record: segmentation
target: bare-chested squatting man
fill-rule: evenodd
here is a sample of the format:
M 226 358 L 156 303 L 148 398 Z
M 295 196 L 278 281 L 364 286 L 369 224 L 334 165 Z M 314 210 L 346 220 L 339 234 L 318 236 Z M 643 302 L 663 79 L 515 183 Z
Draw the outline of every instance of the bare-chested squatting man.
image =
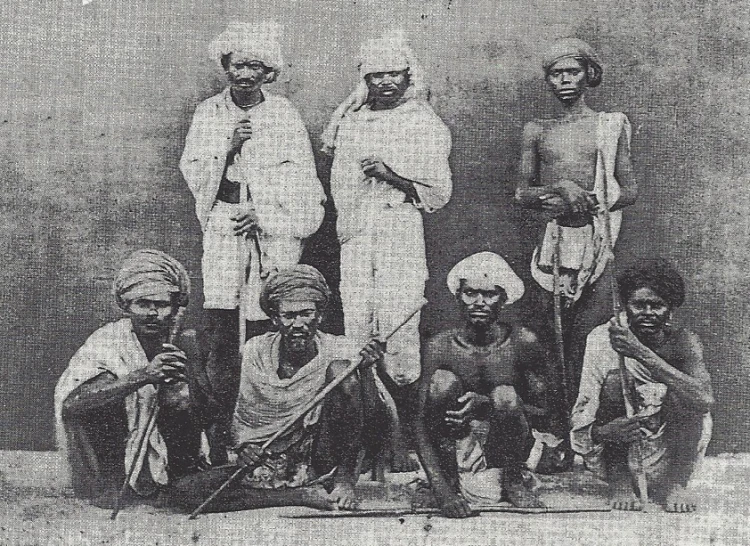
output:
M 588 332 L 611 317 L 610 254 L 606 243 L 603 205 L 606 199 L 610 211 L 613 245 L 619 232 L 623 208 L 633 204 L 637 197 L 637 186 L 630 160 L 630 123 L 623 113 L 595 112 L 584 102 L 588 89 L 599 86 L 602 76 L 601 64 L 592 48 L 580 39 L 566 38 L 553 43 L 544 55 L 543 66 L 546 80 L 561 109 L 560 115 L 552 119 L 536 120 L 525 125 L 523 137 L 522 176 L 516 191 L 516 200 L 525 208 L 542 211 L 556 220 L 559 229 L 552 220 L 547 225 L 541 244 L 535 249 L 531 265 L 532 275 L 545 292 L 535 294 L 549 310 L 549 340 L 553 339 L 552 328 L 553 255 L 556 249 L 555 236 L 559 236 L 559 257 L 562 297 L 562 317 L 565 359 L 571 391 L 568 403 L 572 403 L 579 380 L 585 340 Z M 569 408 L 563 408 L 561 393 L 558 397 L 559 422 L 564 422 Z
M 364 373 L 371 365 L 382 361 L 382 349 L 376 340 L 359 349 L 345 337 L 330 335 L 317 330 L 330 296 L 330 291 L 323 276 L 312 266 L 298 265 L 271 275 L 261 293 L 260 303 L 279 330 L 251 338 L 244 347 L 239 393 L 233 418 L 232 439 L 240 464 L 251 465 L 251 470 L 241 481 L 234 484 L 206 508 L 209 512 L 296 505 L 327 509 L 352 509 L 355 505 L 354 489 L 357 459 L 361 446 L 364 406 L 363 399 L 378 396 L 372 373 Z M 174 485 L 172 499 L 174 504 L 192 510 L 213 492 L 236 470 L 236 466 L 226 466 L 190 476 Z M 308 403 L 335 377 L 341 374 L 354 358 L 362 358 L 361 373 L 350 376 L 268 448 L 267 452 L 261 454 L 259 448 L 286 423 L 288 419 Z M 335 466 L 336 470 L 327 491 L 322 485 L 312 486 L 311 482 L 329 473 Z
M 195 112 L 180 162 L 180 169 L 195 199 L 195 211 L 203 232 L 202 277 L 209 346 L 206 372 L 213 388 L 212 396 L 219 405 L 215 410 L 217 423 L 211 433 L 212 463 L 226 462 L 226 430 L 234 404 L 239 376 L 239 316 L 246 319 L 246 338 L 268 331 L 272 324 L 258 303 L 262 280 L 273 270 L 298 264 L 306 238 L 315 233 L 323 220 L 325 195 L 318 179 L 308 135 L 301 117 L 289 100 L 265 91 L 263 87 L 276 79 L 284 64 L 279 43 L 279 27 L 270 23 L 232 23 L 210 45 L 211 56 L 220 63 L 226 74 L 228 85 L 223 91 L 199 104 Z
M 111 507 L 136 455 L 138 439 L 148 433 L 146 456 L 138 462 L 129 485 L 136 494 L 146 497 L 152 496 L 173 480 L 195 470 L 199 462 L 200 432 L 193 421 L 186 377 L 197 356 L 195 332 L 187 331 L 176 338 L 173 346 L 167 342 L 179 308 L 188 305 L 189 279 L 184 267 L 170 256 L 155 250 L 139 250 L 125 260 L 113 283 L 114 298 L 126 317 L 96 330 L 75 354 L 55 387 L 55 409 L 58 446 L 66 455 L 75 496 L 90 498 L 98 506 Z M 147 432 L 150 408 L 158 405 L 159 411 L 155 426 Z
M 470 504 L 495 504 L 506 499 L 518 507 L 537 507 L 543 506 L 529 485 L 534 479 L 524 466 L 534 442 L 522 402 L 517 391 L 519 376 L 526 370 L 543 368 L 545 353 L 534 333 L 524 327 L 498 321 L 498 314 L 502 307 L 518 300 L 524 294 L 524 284 L 502 257 L 490 252 L 481 252 L 459 262 L 448 275 L 448 287 L 455 296 L 464 320 L 461 327 L 437 334 L 426 345 L 424 351 L 424 369 L 420 384 L 419 409 L 415 427 L 420 459 L 425 470 L 435 498 L 444 514 L 449 517 L 465 517 L 470 515 Z
M 609 482 L 614 509 L 637 510 L 642 508 L 634 493 L 630 469 L 639 453 L 629 446 L 639 444 L 641 463 L 646 470 L 649 498 L 670 511 L 684 512 L 695 510 L 695 500 L 689 498 L 684 489 L 705 451 L 711 435 L 711 419 L 709 411 L 714 403 L 709 375 L 704 362 L 702 344 L 697 335 L 682 327 L 672 324 L 672 311 L 683 303 L 685 295 L 684 282 L 676 270 L 664 261 L 654 260 L 624 271 L 618 278 L 620 296 L 625 308 L 627 326 L 619 326 L 615 319 L 594 329 L 588 337 L 578 398 L 572 413 L 571 443 L 574 449 L 584 457 L 587 467 Z M 633 418 L 627 418 L 619 367 L 620 355 L 624 356 L 629 378 L 627 391 L 633 404 Z

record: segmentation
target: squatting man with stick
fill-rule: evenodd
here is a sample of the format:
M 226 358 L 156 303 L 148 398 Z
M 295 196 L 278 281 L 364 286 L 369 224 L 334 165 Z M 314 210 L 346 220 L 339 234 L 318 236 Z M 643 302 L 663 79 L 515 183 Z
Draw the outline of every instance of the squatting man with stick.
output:
M 122 489 L 144 497 L 153 497 L 173 480 L 196 470 L 199 466 L 200 432 L 191 416 L 189 391 L 186 378 L 197 353 L 194 331 L 175 332 L 177 317 L 188 303 L 189 281 L 186 271 L 177 260 L 159 251 L 146 249 L 134 252 L 123 263 L 113 282 L 113 294 L 125 317 L 97 329 L 75 354 L 56 385 L 55 406 L 58 445 L 65 455 L 74 492 L 77 497 L 88 498 L 97 506 L 111 508 L 127 475 L 128 481 Z
M 471 506 L 495 505 L 506 499 L 518 508 L 539 508 L 544 507 L 531 485 L 535 479 L 524 465 L 534 443 L 524 406 L 517 390 L 521 375 L 544 367 L 545 352 L 534 333 L 525 327 L 499 321 L 499 313 L 503 307 L 520 299 L 524 292 L 523 283 L 501 256 L 490 252 L 481 252 L 459 262 L 448 275 L 448 287 L 455 297 L 463 319 L 463 326 L 437 334 L 424 348 L 424 369 L 420 384 L 419 408 L 415 431 L 421 461 L 431 486 L 432 492 L 443 514 L 449 517 L 468 517 L 472 511 Z
M 325 195 L 317 177 L 313 155 L 305 125 L 296 109 L 288 99 L 265 91 L 264 87 L 276 80 L 284 65 L 280 44 L 280 28 L 271 22 L 232 23 L 210 43 L 210 55 L 224 70 L 229 85 L 223 91 L 199 104 L 195 112 L 180 162 L 180 169 L 195 199 L 195 210 L 203 232 L 202 273 L 208 349 L 206 372 L 210 382 L 212 400 L 217 402 L 215 424 L 210 430 L 212 464 L 225 464 L 228 425 L 234 405 L 239 377 L 239 348 L 247 338 L 266 332 L 271 328 L 271 320 L 258 305 L 261 284 L 271 271 L 299 263 L 305 239 L 318 229 L 323 219 Z
M 670 264 L 662 260 L 649 260 L 622 272 L 618 278 L 619 294 L 624 306 L 624 316 L 597 327 L 588 336 L 578 397 L 572 413 L 571 443 L 575 451 L 582 455 L 587 467 L 609 483 L 612 509 L 639 510 L 645 508 L 634 494 L 634 467 L 645 473 L 649 499 L 671 512 L 690 512 L 696 510 L 696 502 L 687 495 L 685 487 L 703 456 L 711 436 L 711 416 L 709 412 L 714 402 L 709 375 L 704 361 L 701 341 L 696 334 L 672 323 L 672 312 L 683 303 L 685 296 L 684 280 Z M 618 361 L 623 358 L 624 371 Z
M 636 201 L 638 189 L 630 157 L 630 124 L 625 114 L 618 112 L 596 112 L 587 105 L 586 98 L 588 91 L 601 83 L 603 71 L 601 62 L 591 46 L 578 38 L 564 38 L 552 43 L 543 54 L 543 67 L 545 79 L 560 111 L 556 117 L 531 121 L 524 126 L 521 176 L 516 191 L 516 201 L 524 208 L 541 211 L 550 217 L 541 242 L 534 251 L 531 266 L 531 274 L 542 290 L 534 286 L 529 297 L 530 308 L 548 307 L 550 320 L 538 326 L 545 339 L 554 339 L 559 371 L 556 419 L 550 425 L 551 431 L 564 438 L 569 409 L 576 396 L 586 338 L 592 329 L 611 317 L 611 251 L 619 232 L 623 209 Z M 558 469 L 568 469 L 573 461 L 567 449 L 567 455 Z M 611 224 L 610 246 L 606 243 L 605 223 Z M 605 205 L 608 209 L 609 222 L 605 222 Z
M 371 340 L 360 350 L 346 337 L 327 334 L 317 330 L 330 297 L 330 291 L 323 276 L 312 266 L 298 265 L 272 274 L 262 289 L 260 301 L 262 308 L 272 319 L 279 330 L 251 338 L 244 347 L 239 392 L 232 423 L 232 442 L 238 456 L 238 464 L 213 469 L 186 477 L 172 488 L 172 504 L 192 510 L 226 483 L 226 489 L 205 506 L 206 511 L 227 511 L 279 506 L 307 506 L 322 509 L 353 509 L 356 505 L 354 490 L 358 455 L 361 450 L 365 400 L 378 397 L 373 374 L 368 372 L 373 365 L 382 366 L 382 349 L 379 341 Z M 295 415 L 311 403 L 324 388 L 344 375 L 354 356 L 361 359 L 357 372 L 346 377 L 299 419 L 295 421 Z M 237 480 L 232 479 L 239 467 L 246 470 Z M 285 430 L 291 421 L 295 425 Z

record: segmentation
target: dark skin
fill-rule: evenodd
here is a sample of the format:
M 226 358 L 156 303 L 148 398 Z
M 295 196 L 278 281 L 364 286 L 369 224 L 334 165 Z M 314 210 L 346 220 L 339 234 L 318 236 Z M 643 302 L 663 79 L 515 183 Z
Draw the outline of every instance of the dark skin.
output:
M 364 77 L 368 88 L 368 96 L 367 103 L 370 109 L 374 111 L 394 109 L 404 103 L 404 95 L 410 84 L 409 74 L 408 70 L 370 73 Z M 421 182 L 408 179 L 401 176 L 379 158 L 372 157 L 361 160 L 361 166 L 365 175 L 386 183 L 405 193 L 407 200 L 418 203 L 419 199 L 414 184 L 430 187 Z
M 456 299 L 464 321 L 463 328 L 459 335 L 466 344 L 480 347 L 504 342 L 510 334 L 510 325 L 498 322 L 499 313 L 507 298 L 503 290 L 484 279 L 462 284 Z M 420 458 L 443 516 L 454 518 L 464 518 L 473 514 L 470 504 L 450 485 L 442 468 L 440 458 L 426 425 L 426 408 L 431 377 L 421 377 L 418 414 L 415 424 L 415 434 Z M 456 410 L 445 411 L 444 422 L 452 428 L 462 427 L 470 421 L 483 415 L 494 405 L 489 396 L 470 391 L 463 394 L 457 402 L 463 405 Z
M 561 112 L 558 118 L 551 120 L 539 120 L 528 123 L 524 128 L 521 170 L 522 176 L 516 188 L 515 200 L 524 207 L 544 211 L 559 219 L 561 225 L 583 226 L 589 216 L 595 215 L 598 203 L 592 192 L 595 178 L 596 154 L 596 133 L 597 113 L 587 106 L 585 98 L 588 87 L 588 79 L 584 66 L 576 59 L 569 57 L 560 60 L 549 69 L 546 80 L 551 91 L 557 99 Z M 633 204 L 636 200 L 638 189 L 631 162 L 629 145 L 624 132 L 619 136 L 615 169 L 615 176 L 621 185 L 621 194 L 616 203 L 610 205 L 611 210 L 617 210 Z
M 134 331 L 149 360 L 149 364 L 122 377 L 117 377 L 109 372 L 104 372 L 79 386 L 70 394 L 63 404 L 63 411 L 66 416 L 73 416 L 82 414 L 123 399 L 148 384 L 167 384 L 186 381 L 185 372 L 186 354 L 174 345 L 167 343 L 169 332 L 179 309 L 169 292 L 132 301 L 125 311 L 125 315 L 131 319 Z
M 279 376 L 283 378 L 293 377 L 301 368 L 313 360 L 318 354 L 315 338 L 322 316 L 314 301 L 286 301 L 282 300 L 272 318 L 282 337 Z M 334 490 L 329 494 L 321 488 L 310 488 L 312 492 L 320 495 L 330 509 L 355 509 L 357 504 L 354 493 L 354 487 L 356 483 L 355 469 L 357 456 L 355 454 L 341 458 L 352 463 L 339 467 L 334 478 Z M 380 343 L 376 340 L 372 340 L 359 352 L 362 359 L 359 370 L 364 371 L 382 361 L 383 352 Z M 265 457 L 258 447 L 248 443 L 238 454 L 240 461 L 253 467 L 263 464 Z M 372 373 L 361 373 L 362 389 L 372 393 L 377 392 Z M 349 365 L 349 361 L 333 361 L 329 367 L 330 377 L 336 377 Z M 290 489 L 289 495 L 299 494 Z
M 649 370 L 655 380 L 667 385 L 668 391 L 675 396 L 688 408 L 698 413 L 708 412 L 715 405 L 709 375 L 704 362 L 702 345 L 698 337 L 691 332 L 674 330 L 668 324 L 672 310 L 668 302 L 650 287 L 641 287 L 629 294 L 625 304 L 629 326 L 621 325 L 613 318 L 609 326 L 611 344 L 614 350 L 626 357 L 637 360 Z M 639 418 L 620 417 L 605 424 L 592 426 L 593 441 L 629 444 L 641 438 Z M 619 496 L 616 492 L 613 502 L 614 508 L 631 510 L 640 508 L 631 498 L 632 494 L 629 485 L 620 487 Z M 694 511 L 695 505 L 680 498 L 682 491 L 675 491 L 665 508 L 670 511 Z M 681 370 L 669 364 L 676 361 L 681 361 Z

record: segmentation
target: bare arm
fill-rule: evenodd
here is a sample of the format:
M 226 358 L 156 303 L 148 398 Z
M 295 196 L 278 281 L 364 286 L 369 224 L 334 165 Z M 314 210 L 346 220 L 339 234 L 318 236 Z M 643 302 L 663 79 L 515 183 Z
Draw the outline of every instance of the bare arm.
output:
M 66 417 L 78 416 L 90 411 L 123 399 L 147 384 L 152 384 L 185 380 L 185 362 L 186 358 L 183 352 L 173 346 L 166 346 L 174 349 L 157 355 L 148 366 L 133 371 L 122 377 L 118 377 L 109 372 L 105 371 L 74 389 L 63 403 L 63 412 Z
M 516 202 L 526 208 L 541 209 L 542 202 L 540 198 L 544 195 L 554 193 L 552 186 L 538 186 L 539 176 L 539 162 L 538 143 L 541 132 L 541 126 L 535 122 L 529 122 L 524 126 L 522 142 L 521 177 L 516 187 L 515 196 Z
M 629 328 L 620 326 L 611 321 L 610 326 L 610 338 L 614 349 L 625 356 L 636 359 L 649 369 L 656 380 L 665 384 L 687 405 L 697 411 L 703 413 L 709 411 L 714 403 L 710 379 L 703 357 L 703 350 L 701 342 L 695 334 L 686 332 L 683 338 L 678 340 L 684 361 L 684 373 L 671 365 L 651 349 L 643 344 L 632 332 Z
M 624 127 L 619 137 L 618 144 L 617 157 L 615 165 L 615 176 L 619 183 L 621 188 L 620 196 L 616 203 L 613 205 L 612 210 L 617 210 L 634 204 L 637 199 L 638 193 L 638 185 L 635 176 L 631 160 L 630 151 L 630 146 L 625 129 Z

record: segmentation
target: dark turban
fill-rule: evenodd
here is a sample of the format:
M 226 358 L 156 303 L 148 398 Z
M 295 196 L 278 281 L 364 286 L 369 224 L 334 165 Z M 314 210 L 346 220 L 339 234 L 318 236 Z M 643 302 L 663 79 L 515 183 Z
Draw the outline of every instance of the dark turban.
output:
M 190 284 L 188 275 L 181 263 L 167 254 L 157 250 L 149 249 L 143 249 L 134 252 L 125 259 L 113 282 L 113 294 L 119 307 L 125 309 L 136 299 L 149 297 L 166 291 L 177 296 L 177 304 L 182 307 L 187 306 L 189 298 Z
M 642 261 L 618 275 L 618 286 L 621 300 L 625 303 L 634 292 L 641 288 L 649 288 L 665 300 L 672 309 L 683 305 L 685 297 L 685 287 L 684 280 L 673 266 L 665 260 L 661 259 Z
M 327 305 L 331 296 L 330 290 L 324 277 L 316 268 L 308 265 L 297 265 L 293 267 L 282 269 L 270 276 L 264 285 L 260 297 L 260 307 L 268 316 L 272 316 L 276 311 L 281 300 L 290 301 L 315 301 L 319 310 L 323 310 Z
M 582 40 L 575 38 L 564 38 L 554 42 L 548 47 L 543 56 L 543 67 L 545 75 L 549 72 L 550 68 L 559 60 L 572 57 L 581 62 L 587 73 L 587 81 L 589 87 L 596 87 L 601 83 L 603 71 L 602 66 L 593 48 L 588 44 Z

